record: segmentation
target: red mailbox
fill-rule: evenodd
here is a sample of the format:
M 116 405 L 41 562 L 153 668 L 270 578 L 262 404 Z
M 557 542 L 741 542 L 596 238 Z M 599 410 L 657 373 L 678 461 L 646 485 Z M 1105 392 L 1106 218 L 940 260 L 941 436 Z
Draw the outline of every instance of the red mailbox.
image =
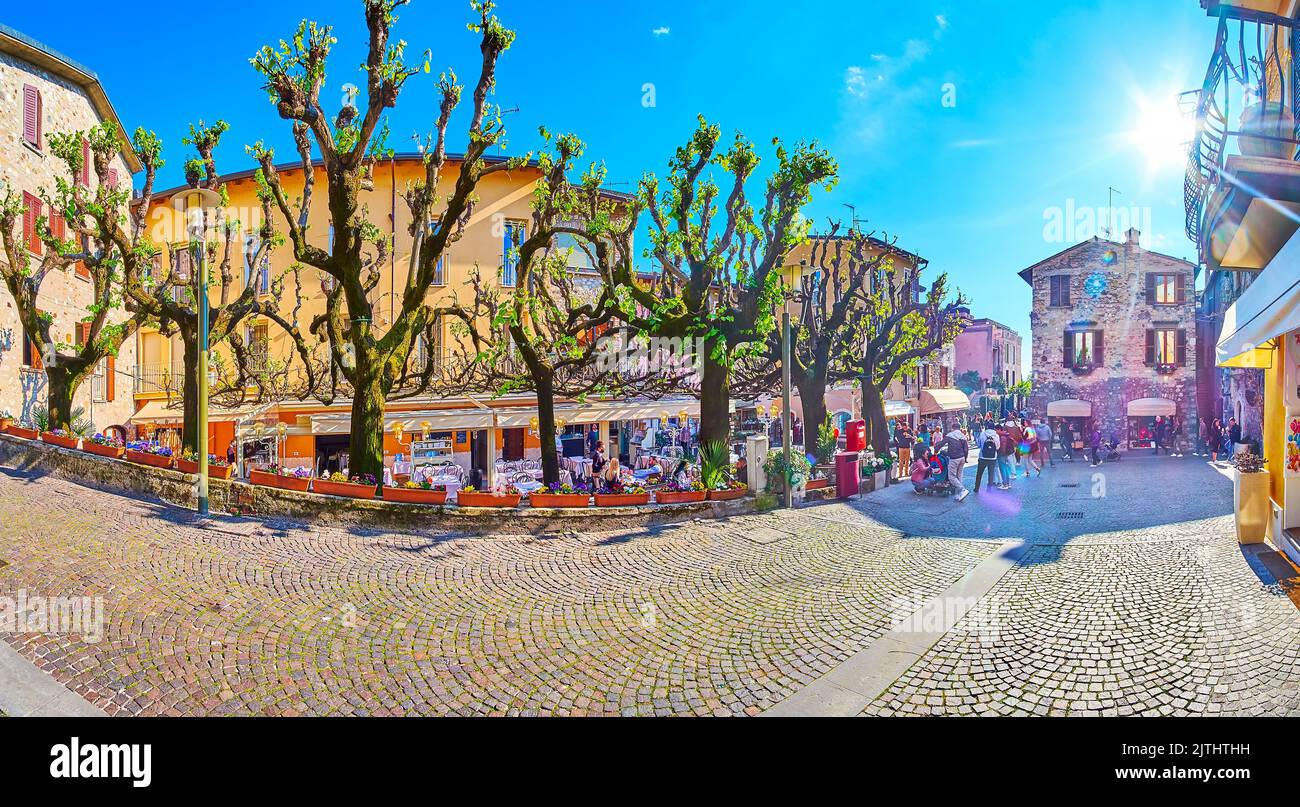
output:
M 859 493 L 861 484 L 860 473 L 859 455 L 855 452 L 836 453 L 836 492 L 837 498 L 846 499 Z
M 847 423 L 846 447 L 846 452 L 860 452 L 865 451 L 867 447 L 866 440 L 866 420 L 856 420 Z

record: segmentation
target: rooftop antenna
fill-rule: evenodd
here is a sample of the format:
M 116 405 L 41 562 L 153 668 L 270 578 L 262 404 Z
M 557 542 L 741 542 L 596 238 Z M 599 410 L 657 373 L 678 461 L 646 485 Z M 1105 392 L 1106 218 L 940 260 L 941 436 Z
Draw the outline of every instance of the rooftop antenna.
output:
M 1108 187 L 1108 225 L 1106 231 L 1106 236 L 1107 240 L 1113 240 L 1114 220 L 1114 210 L 1113 203 L 1114 195 L 1118 194 L 1122 195 L 1122 193 L 1113 187 Z
M 854 205 L 847 203 L 842 204 L 851 211 L 852 223 L 850 231 L 860 231 L 858 226 L 860 222 L 866 222 L 868 219 L 859 219 L 856 213 L 856 208 Z

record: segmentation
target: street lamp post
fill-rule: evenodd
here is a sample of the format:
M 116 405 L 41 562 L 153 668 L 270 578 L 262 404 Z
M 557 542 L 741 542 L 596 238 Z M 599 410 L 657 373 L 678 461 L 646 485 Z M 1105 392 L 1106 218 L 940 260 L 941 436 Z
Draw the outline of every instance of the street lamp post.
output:
M 207 188 L 193 188 L 184 192 L 185 206 L 191 249 L 196 251 L 195 262 L 199 357 L 196 368 L 197 423 L 197 442 L 196 451 L 199 470 L 198 493 L 198 514 L 206 517 L 209 513 L 208 413 L 209 381 L 209 321 L 208 280 L 206 266 L 206 234 L 207 212 L 220 204 L 220 195 Z

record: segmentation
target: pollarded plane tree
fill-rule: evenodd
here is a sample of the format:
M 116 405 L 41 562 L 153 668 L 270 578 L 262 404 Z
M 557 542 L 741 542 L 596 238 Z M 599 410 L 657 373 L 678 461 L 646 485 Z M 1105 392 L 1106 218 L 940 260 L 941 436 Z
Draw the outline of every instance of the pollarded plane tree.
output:
M 515 37 L 492 13 L 493 3 L 481 0 L 472 3 L 478 19 L 468 27 L 480 37 L 481 65 L 472 92 L 466 145 L 453 180 L 444 192 L 440 187 L 451 161 L 447 152 L 448 129 L 465 89 L 450 70 L 438 78 L 439 112 L 424 155 L 424 174 L 405 194 L 412 216 L 411 231 L 416 239 L 409 271 L 391 322 L 382 333 L 375 325 L 376 305 L 370 293 L 377 285 L 391 239 L 370 221 L 360 195 L 370 182 L 375 161 L 383 152 L 381 121 L 386 109 L 394 108 L 407 81 L 428 66 L 412 66 L 405 61 L 406 42 L 389 40 L 395 13 L 407 0 L 363 0 L 368 42 L 365 64 L 364 111 L 346 103 L 332 120 L 320 101 L 328 59 L 335 40 L 329 27 L 303 21 L 290 41 L 264 47 L 252 60 L 280 116 L 290 122 L 304 182 L 301 194 L 291 201 L 274 164 L 274 152 L 260 143 L 252 148 L 282 221 L 295 261 L 323 272 L 333 285 L 324 312 L 313 325 L 330 347 L 332 376 L 351 394 L 351 472 L 379 477 L 383 468 L 383 432 L 386 401 L 396 388 L 438 375 L 433 368 L 412 372 L 409 361 L 421 335 L 442 315 L 465 321 L 473 319 L 471 308 L 453 299 L 435 307 L 426 298 L 440 259 L 466 231 L 478 200 L 477 188 L 487 175 L 520 167 L 520 161 L 487 159 L 488 151 L 504 137 L 499 107 L 488 103 L 495 86 L 497 61 Z M 308 225 L 318 177 L 313 151 L 319 158 L 326 184 L 325 195 L 334 236 L 328 248 L 311 244 Z
M 896 378 L 915 371 L 920 364 L 940 349 L 953 343 L 970 322 L 965 310 L 968 300 L 959 290 L 950 302 L 947 273 L 937 276 L 926 291 L 920 278 L 925 264 L 907 263 L 895 260 L 879 271 L 859 313 L 852 320 L 855 330 L 849 340 L 856 345 L 856 371 L 859 375 L 868 443 L 882 451 L 888 442 L 888 427 L 884 406 L 884 392 Z
M 0 232 L 6 259 L 0 270 L 26 333 L 39 353 L 48 382 L 46 400 L 49 428 L 68 428 L 73 418 L 74 400 L 80 385 L 105 361 L 107 373 L 115 372 L 115 359 L 122 345 L 150 315 L 123 302 L 123 282 L 127 273 L 150 260 L 151 253 L 143 239 L 143 208 L 132 208 L 129 186 L 119 187 L 111 161 L 121 152 L 125 138 L 114 122 L 104 122 L 84 132 L 52 133 L 47 137 L 51 152 L 65 168 L 52 191 L 41 188 L 37 195 L 19 192 L 7 181 L 0 209 Z M 90 281 L 90 302 L 74 326 L 72 343 L 57 339 L 55 318 L 41 309 L 41 291 L 53 273 L 72 271 Z M 144 168 L 146 194 L 152 186 L 156 172 L 163 164 L 160 140 L 152 133 L 137 128 L 130 146 Z M 25 239 L 14 234 L 22 220 Z
M 524 390 L 536 393 L 543 479 L 547 485 L 560 479 L 559 459 L 554 440 L 557 399 L 641 395 L 652 397 L 677 386 L 688 371 L 672 372 L 632 360 L 621 347 L 624 334 L 611 332 L 618 323 L 619 299 L 616 268 L 633 263 L 632 235 L 637 226 L 639 210 L 636 198 L 617 197 L 601 189 L 607 173 L 602 165 L 592 165 L 575 185 L 569 181 L 570 166 L 582 154 L 583 144 L 573 134 L 555 137 L 553 150 L 540 153 L 535 164 L 543 176 L 534 190 L 530 233 L 506 257 L 517 266 L 513 287 L 486 281 L 477 267 L 472 276 L 476 312 L 490 314 L 457 324 L 467 330 L 476 352 L 469 383 L 490 389 L 495 396 Z M 551 143 L 551 135 L 543 130 L 542 138 Z
M 835 383 L 858 380 L 863 335 L 858 319 L 871 305 L 872 290 L 894 271 L 895 262 L 907 259 L 893 240 L 854 230 L 840 236 L 840 225 L 832 221 L 827 234 L 810 236 L 809 258 L 800 268 L 803 279 L 798 289 L 787 294 L 798 310 L 793 312 L 790 373 L 792 386 L 798 391 L 803 414 L 806 448 L 814 449 L 810 441 L 818 438 L 817 457 L 820 462 L 830 462 L 833 443 L 821 444 L 819 431 L 827 423 L 826 391 Z M 782 335 L 778 327 L 768 337 L 761 353 L 737 366 L 737 387 L 754 396 L 771 393 L 781 385 Z
M 815 143 L 800 143 L 789 150 L 775 139 L 777 168 L 767 179 L 759 206 L 751 202 L 748 187 L 760 162 L 752 143 L 739 134 L 725 151 L 719 149 L 720 129 L 701 118 L 692 138 L 671 158 L 663 186 L 655 175 L 647 174 L 639 184 L 640 202 L 651 215 L 650 244 L 646 252 L 660 278 L 651 288 L 639 283 L 630 264 L 619 265 L 615 279 L 621 300 L 621 318 L 646 335 L 698 339 L 703 354 L 699 388 L 701 402 L 700 439 L 702 445 L 727 440 L 730 430 L 730 384 L 734 363 L 760 350 L 777 323 L 776 314 L 782 301 L 781 272 L 791 251 L 807 237 L 807 224 L 801 213 L 817 187 L 829 190 L 836 182 L 837 166 L 832 157 Z M 725 191 L 712 177 L 714 169 L 727 177 Z
M 261 289 L 254 272 L 244 279 L 234 271 L 237 257 L 247 267 L 262 267 L 280 241 L 270 223 L 271 196 L 260 186 L 261 222 L 243 222 L 228 209 L 228 196 L 213 156 L 228 125 L 222 120 L 210 125 L 200 121 L 182 142 L 194 147 L 199 156 L 187 163 L 186 174 L 192 186 L 210 189 L 220 196 L 220 204 L 212 210 L 179 210 L 176 216 L 151 215 L 151 240 L 140 247 L 148 253 L 148 261 L 137 261 L 124 273 L 126 294 L 131 305 L 153 317 L 163 335 L 179 335 L 182 347 L 182 448 L 193 452 L 199 440 L 197 377 L 200 354 L 200 321 L 197 288 L 200 253 L 209 284 L 208 337 L 212 349 L 208 371 L 217 376 L 209 392 L 210 400 L 225 404 L 304 396 L 318 387 L 321 363 L 298 324 L 297 316 L 302 303 L 302 285 L 297 268 L 291 269 L 293 309 L 287 313 L 280 312 L 286 289 L 284 275 L 269 280 L 269 289 Z M 254 317 L 264 317 L 288 334 L 295 348 L 279 361 L 255 345 L 245 344 L 239 327 Z M 152 184 L 147 184 L 137 209 L 148 212 L 153 202 Z M 120 228 L 109 232 L 114 241 L 124 244 L 130 234 Z M 164 247 L 170 256 L 164 272 L 161 258 Z M 246 239 L 248 227 L 255 227 L 258 238 Z

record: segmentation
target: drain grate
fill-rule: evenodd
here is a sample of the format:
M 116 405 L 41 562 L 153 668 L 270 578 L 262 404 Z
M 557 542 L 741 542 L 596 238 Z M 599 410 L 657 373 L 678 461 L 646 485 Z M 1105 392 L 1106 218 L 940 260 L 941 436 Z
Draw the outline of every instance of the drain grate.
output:
M 1080 520 L 1084 518 L 1084 511 L 1061 511 L 1056 514 L 1057 519 L 1064 520 Z
M 1080 483 L 1074 482 L 1075 483 L 1070 483 L 1060 483 L 1059 487 L 1064 488 L 1072 489 L 1076 489 L 1080 487 Z

